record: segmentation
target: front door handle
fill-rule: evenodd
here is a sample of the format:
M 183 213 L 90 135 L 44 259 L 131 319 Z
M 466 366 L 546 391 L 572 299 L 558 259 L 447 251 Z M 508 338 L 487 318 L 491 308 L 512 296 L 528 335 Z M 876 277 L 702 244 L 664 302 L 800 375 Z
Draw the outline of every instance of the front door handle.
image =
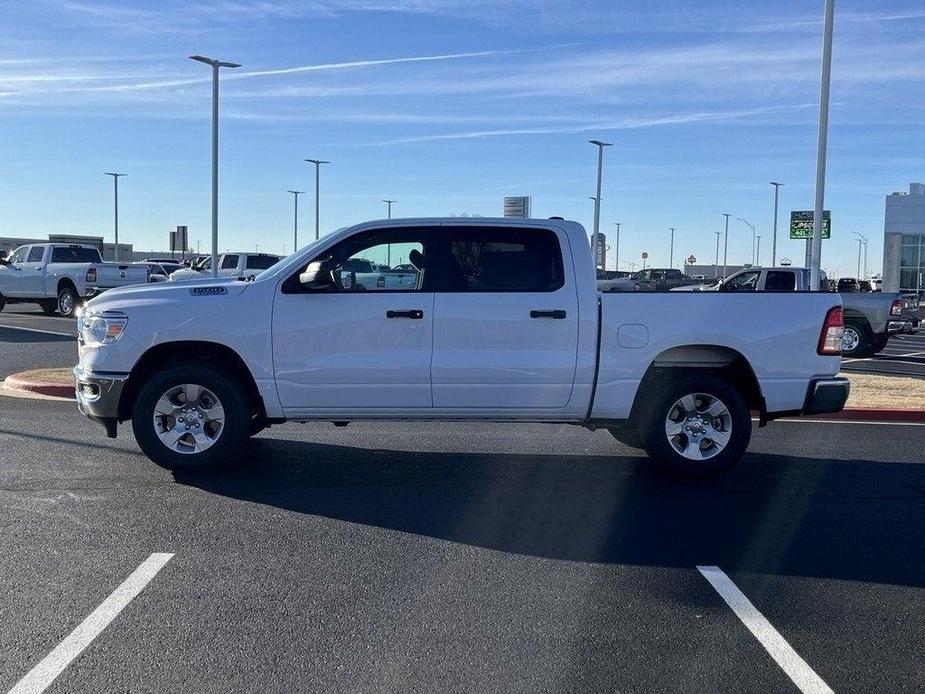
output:
M 416 320 L 423 319 L 425 313 L 421 310 L 387 310 L 386 317 L 390 319 L 397 318 L 406 318 Z
M 566 318 L 567 314 L 565 310 L 530 310 L 530 318 L 541 318 L 564 319 Z

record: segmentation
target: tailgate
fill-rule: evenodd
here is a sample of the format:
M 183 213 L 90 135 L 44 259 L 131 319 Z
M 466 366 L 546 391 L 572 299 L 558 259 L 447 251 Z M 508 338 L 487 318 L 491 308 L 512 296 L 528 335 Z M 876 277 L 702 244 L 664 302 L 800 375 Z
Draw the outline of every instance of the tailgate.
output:
M 96 269 L 97 276 L 95 281 L 88 281 L 87 284 L 102 289 L 107 289 L 135 284 L 139 284 L 147 282 L 148 271 L 147 267 L 127 264 L 106 263 L 106 264 L 93 264 L 90 269 Z

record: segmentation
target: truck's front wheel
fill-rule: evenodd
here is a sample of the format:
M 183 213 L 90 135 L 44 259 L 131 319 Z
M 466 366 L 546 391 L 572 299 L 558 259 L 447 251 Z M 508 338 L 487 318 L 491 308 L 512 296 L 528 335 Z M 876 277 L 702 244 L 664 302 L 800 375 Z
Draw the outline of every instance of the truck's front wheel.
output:
M 192 469 L 212 466 L 226 461 L 239 451 L 248 436 L 250 423 L 250 405 L 246 394 L 231 375 L 207 363 L 191 362 L 167 368 L 148 378 L 138 393 L 133 411 L 132 426 L 138 444 L 148 457 L 160 466 L 172 469 Z
M 749 410 L 744 398 L 723 379 L 707 374 L 681 377 L 670 382 L 653 407 L 647 434 L 647 451 L 652 458 L 669 472 L 686 477 L 710 477 L 720 474 L 739 462 L 745 452 L 751 437 L 751 420 Z

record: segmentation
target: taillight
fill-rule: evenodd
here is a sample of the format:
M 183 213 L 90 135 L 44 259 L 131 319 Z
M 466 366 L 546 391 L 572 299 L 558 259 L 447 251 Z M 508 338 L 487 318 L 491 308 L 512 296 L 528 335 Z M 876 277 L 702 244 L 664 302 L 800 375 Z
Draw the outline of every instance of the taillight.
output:
M 85 281 L 88 283 L 93 283 L 97 281 L 97 268 L 89 268 L 86 273 Z
M 817 352 L 820 355 L 840 355 L 842 351 L 843 323 L 843 309 L 840 307 L 833 307 L 827 312 L 818 343 Z
M 904 301 L 901 299 L 897 299 L 892 302 L 890 311 L 890 315 L 895 316 L 902 315 L 904 308 Z

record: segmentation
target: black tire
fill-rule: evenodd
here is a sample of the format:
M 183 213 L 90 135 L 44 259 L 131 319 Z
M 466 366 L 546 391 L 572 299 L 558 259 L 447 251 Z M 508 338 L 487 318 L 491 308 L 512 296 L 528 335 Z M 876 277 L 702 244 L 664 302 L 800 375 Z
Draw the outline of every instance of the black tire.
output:
M 57 310 L 64 318 L 71 318 L 75 317 L 80 304 L 80 298 L 72 285 L 63 285 L 58 292 L 57 305 Z
M 57 311 L 58 305 L 56 300 L 46 299 L 48 300 L 39 301 L 38 304 L 42 311 L 47 315 L 54 315 Z
M 627 422 L 614 425 L 608 427 L 608 431 L 616 440 L 622 444 L 633 448 L 644 449 L 646 445 L 646 431 L 642 426 L 628 420 Z
M 709 478 L 723 473 L 741 460 L 750 441 L 752 425 L 749 409 L 742 395 L 725 380 L 710 374 L 690 374 L 672 380 L 663 388 L 649 411 L 647 427 L 646 449 L 650 457 L 664 470 L 674 475 L 686 478 Z M 719 416 L 714 420 L 702 412 L 702 404 L 710 404 L 706 399 L 694 399 L 696 416 L 690 426 L 704 426 L 698 415 L 710 422 L 708 428 L 700 428 L 699 441 L 695 444 L 684 431 L 669 441 L 667 427 L 670 420 L 685 428 L 687 424 L 683 415 L 678 421 L 675 405 L 686 395 L 701 394 L 721 401 L 727 414 Z M 684 456 L 678 449 L 687 449 L 694 444 L 704 458 L 695 460 Z M 718 445 L 709 437 L 712 431 L 718 437 L 725 433 L 729 437 L 717 452 Z M 721 427 L 713 428 L 721 419 Z
M 863 358 L 871 356 L 874 352 L 873 339 L 869 326 L 865 322 L 854 319 L 847 319 L 844 326 L 845 336 L 843 340 L 843 349 L 842 353 L 843 357 L 856 358 Z M 851 345 L 850 349 L 845 349 L 844 345 Z
M 873 340 L 872 349 L 873 353 L 875 354 L 879 353 L 884 350 L 888 342 L 889 336 L 885 334 L 875 335 Z
M 5 298 L 1 295 L 0 296 L 0 312 L 2 312 L 5 306 L 6 302 Z
M 173 470 L 196 470 L 229 463 L 241 449 L 249 435 L 252 407 L 249 398 L 234 376 L 222 369 L 204 362 L 184 362 L 164 369 L 148 377 L 138 393 L 134 403 L 132 425 L 135 438 L 143 452 L 154 462 L 162 467 Z M 223 427 L 211 446 L 200 452 L 179 452 L 170 448 L 161 441 L 154 422 L 155 408 L 160 398 L 172 388 L 185 384 L 194 384 L 214 393 L 224 410 Z

